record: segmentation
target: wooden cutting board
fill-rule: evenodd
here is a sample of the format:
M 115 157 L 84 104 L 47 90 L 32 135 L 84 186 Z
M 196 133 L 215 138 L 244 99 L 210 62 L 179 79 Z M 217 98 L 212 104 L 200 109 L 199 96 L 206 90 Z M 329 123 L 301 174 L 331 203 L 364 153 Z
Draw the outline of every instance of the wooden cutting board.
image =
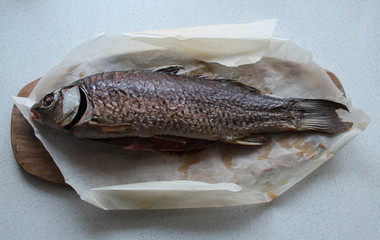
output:
M 38 138 L 34 134 L 34 130 L 28 122 L 15 105 L 12 112 L 11 127 L 11 142 L 15 158 L 19 165 L 27 172 L 35 176 L 48 181 L 61 184 L 65 184 L 64 178 L 61 172 Z M 26 85 L 19 93 L 18 96 L 23 97 L 28 97 L 32 90 L 33 90 L 39 79 L 38 79 Z M 331 72 L 327 71 L 328 75 L 337 87 L 344 93 L 343 88 L 338 78 Z
M 14 105 L 13 107 L 11 123 L 11 142 L 15 158 L 21 168 L 33 175 L 51 182 L 63 184 L 65 183 L 64 178 L 62 174 L 57 166 L 38 138 L 34 134 L 33 128 L 23 116 L 17 107 Z M 32 90 L 33 90 L 39 79 L 38 79 L 26 85 L 19 93 L 18 96 L 23 97 L 28 97 Z

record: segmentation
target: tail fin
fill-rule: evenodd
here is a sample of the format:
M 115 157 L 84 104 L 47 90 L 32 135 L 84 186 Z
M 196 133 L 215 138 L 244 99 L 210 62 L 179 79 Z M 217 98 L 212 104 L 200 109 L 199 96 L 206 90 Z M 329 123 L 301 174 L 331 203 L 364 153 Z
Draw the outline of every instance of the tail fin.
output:
M 331 133 L 336 133 L 343 132 L 347 130 L 352 126 L 352 122 L 343 122 L 339 117 L 336 110 L 341 109 L 348 111 L 347 107 L 342 104 L 326 100 L 321 100 L 307 99 L 305 100 L 299 100 L 297 105 L 299 106 L 302 113 L 303 113 L 303 117 L 301 120 L 301 125 L 299 129 L 302 131 L 319 131 Z

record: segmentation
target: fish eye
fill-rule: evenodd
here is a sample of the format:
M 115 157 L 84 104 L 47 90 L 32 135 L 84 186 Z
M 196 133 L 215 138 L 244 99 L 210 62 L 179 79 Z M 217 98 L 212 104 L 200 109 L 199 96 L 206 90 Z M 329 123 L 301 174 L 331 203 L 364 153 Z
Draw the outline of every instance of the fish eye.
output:
M 43 98 L 43 105 L 46 107 L 48 107 L 53 103 L 54 99 L 54 93 L 51 93 L 47 95 Z

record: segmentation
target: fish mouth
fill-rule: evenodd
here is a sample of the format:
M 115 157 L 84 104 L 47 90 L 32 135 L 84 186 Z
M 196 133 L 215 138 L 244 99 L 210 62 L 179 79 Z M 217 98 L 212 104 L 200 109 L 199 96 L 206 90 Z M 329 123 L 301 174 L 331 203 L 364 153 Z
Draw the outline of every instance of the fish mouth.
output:
M 31 117 L 35 119 L 39 119 L 39 115 L 37 111 L 32 108 L 30 111 L 30 113 Z

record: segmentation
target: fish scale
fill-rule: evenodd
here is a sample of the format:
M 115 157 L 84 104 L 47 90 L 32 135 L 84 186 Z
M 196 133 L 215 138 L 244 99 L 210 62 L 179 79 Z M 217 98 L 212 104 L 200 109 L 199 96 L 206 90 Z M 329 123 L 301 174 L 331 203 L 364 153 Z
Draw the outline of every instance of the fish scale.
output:
M 130 72 L 120 73 L 107 73 L 88 77 L 84 79 L 82 88 L 87 89 L 88 96 L 92 103 L 96 113 L 102 113 L 96 117 L 96 121 L 100 123 L 123 124 L 131 124 L 149 135 L 152 128 L 162 125 L 160 134 L 167 135 L 176 135 L 179 130 L 186 136 L 198 138 L 206 134 L 210 134 L 217 139 L 226 136 L 230 138 L 239 138 L 249 135 L 263 127 L 275 126 L 281 122 L 274 121 L 270 123 L 262 121 L 266 118 L 278 114 L 270 111 L 279 106 L 286 106 L 290 102 L 286 100 L 271 102 L 272 98 L 266 97 L 267 103 L 256 106 L 257 99 L 252 99 L 252 91 L 247 87 L 242 87 L 223 81 L 223 84 L 198 78 L 190 82 L 188 78 L 181 76 L 165 74 L 156 74 L 149 72 Z M 131 112 L 133 117 L 128 119 L 124 117 L 126 111 Z M 256 130 L 248 131 L 246 126 L 256 128 Z M 99 84 L 98 79 L 102 79 L 103 83 Z M 246 122 L 245 126 L 241 122 Z
M 73 122 L 64 126 L 66 130 L 79 137 L 92 138 L 107 138 L 135 136 L 140 137 L 169 136 L 227 142 L 243 144 L 261 134 L 288 131 L 319 131 L 333 133 L 339 132 L 349 129 L 351 123 L 342 122 L 335 111 L 340 108 L 347 110 L 344 105 L 326 100 L 321 100 L 289 98 L 281 98 L 265 95 L 254 88 L 231 80 L 221 79 L 210 79 L 162 72 L 142 71 L 128 71 L 124 72 L 107 72 L 88 76 L 50 94 L 33 107 L 32 110 L 38 112 L 40 117 L 47 116 L 49 121 L 54 120 L 56 125 L 58 124 L 54 117 L 47 115 L 49 112 L 60 111 L 59 104 L 54 103 L 55 107 L 54 111 L 48 109 L 53 94 L 55 98 L 64 98 L 67 91 L 79 98 L 74 119 L 73 114 L 69 115 Z M 46 112 L 42 111 L 43 106 L 48 106 Z

